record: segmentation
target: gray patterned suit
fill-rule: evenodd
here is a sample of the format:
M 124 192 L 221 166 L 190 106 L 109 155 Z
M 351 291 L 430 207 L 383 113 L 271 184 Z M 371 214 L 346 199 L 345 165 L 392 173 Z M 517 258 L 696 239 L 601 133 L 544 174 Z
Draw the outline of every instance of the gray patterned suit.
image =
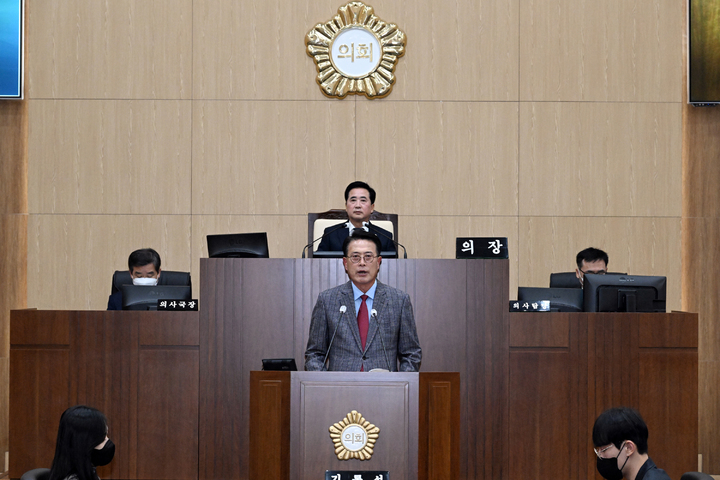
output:
M 344 284 L 324 291 L 319 295 L 312 314 L 309 336 L 305 357 L 305 369 L 309 371 L 323 370 L 323 361 L 336 326 L 337 331 L 330 350 L 327 370 L 342 371 L 360 371 L 362 365 L 366 372 L 376 368 L 413 372 L 418 371 L 421 363 L 421 352 L 409 296 L 402 291 L 378 282 L 372 308 L 377 311 L 377 319 L 370 317 L 365 353 L 362 351 L 352 286 L 349 280 Z M 341 306 L 346 306 L 346 312 L 341 315 Z

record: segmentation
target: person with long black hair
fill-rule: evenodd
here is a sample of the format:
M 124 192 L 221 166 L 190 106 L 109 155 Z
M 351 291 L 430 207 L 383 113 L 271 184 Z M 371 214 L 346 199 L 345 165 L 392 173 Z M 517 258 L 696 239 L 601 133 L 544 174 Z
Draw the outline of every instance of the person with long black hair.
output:
M 104 414 L 98 410 L 84 405 L 78 405 L 69 408 L 61 415 L 55 453 L 51 469 L 49 480 L 99 480 L 96 471 L 95 467 L 107 465 L 114 458 L 115 446 L 108 436 L 108 429 L 107 420 Z

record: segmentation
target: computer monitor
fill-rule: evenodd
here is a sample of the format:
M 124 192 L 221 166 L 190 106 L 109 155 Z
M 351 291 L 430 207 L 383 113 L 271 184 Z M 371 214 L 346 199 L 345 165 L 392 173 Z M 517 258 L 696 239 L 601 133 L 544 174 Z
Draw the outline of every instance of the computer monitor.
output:
M 145 286 L 133 285 L 122 285 L 121 287 L 123 300 L 122 305 L 123 310 L 157 310 L 158 300 L 191 300 L 191 287 L 186 285 L 185 286 L 167 285 Z
M 584 274 L 584 312 L 666 312 L 666 276 L 653 276 L 608 274 L 602 275 Z
M 549 288 L 527 287 L 518 287 L 518 301 L 536 302 L 545 300 L 550 302 L 550 311 L 561 312 L 581 312 L 583 307 L 583 290 L 574 288 Z
M 262 370 L 269 371 L 297 371 L 297 366 L 294 358 L 275 358 L 273 359 L 262 359 Z
M 208 253 L 210 258 L 269 258 L 269 254 L 267 236 L 266 232 L 258 233 L 244 233 L 207 235 Z

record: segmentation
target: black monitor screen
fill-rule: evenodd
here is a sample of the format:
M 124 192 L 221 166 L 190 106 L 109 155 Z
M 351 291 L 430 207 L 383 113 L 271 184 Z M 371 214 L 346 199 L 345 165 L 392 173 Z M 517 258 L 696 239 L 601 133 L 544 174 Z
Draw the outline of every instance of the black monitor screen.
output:
M 123 300 L 122 306 L 124 310 L 157 310 L 158 301 L 166 299 L 169 300 L 191 300 L 191 286 L 175 286 L 163 285 L 151 286 L 121 285 Z
M 208 253 L 210 258 L 269 258 L 267 235 L 266 231 L 259 233 L 247 233 L 227 234 L 207 235 Z
M 518 287 L 518 301 L 536 302 L 546 300 L 550 302 L 550 310 L 558 312 L 578 312 L 582 311 L 583 303 L 583 290 L 575 288 L 547 288 L 525 287 Z
M 584 274 L 584 311 L 589 312 L 666 312 L 666 276 L 649 276 L 610 274 L 602 275 Z

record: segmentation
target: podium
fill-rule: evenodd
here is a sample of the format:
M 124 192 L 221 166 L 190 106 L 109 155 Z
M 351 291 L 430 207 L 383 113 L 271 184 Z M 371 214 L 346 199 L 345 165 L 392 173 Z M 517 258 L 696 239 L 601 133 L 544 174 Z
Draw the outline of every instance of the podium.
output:
M 388 471 L 392 479 L 459 479 L 460 431 L 460 373 L 340 372 L 254 372 L 250 376 L 250 479 L 322 479 L 326 470 L 343 471 Z M 371 447 L 370 458 L 362 460 L 357 458 L 339 459 L 337 453 L 351 452 L 342 445 L 338 448 L 330 434 L 330 427 L 337 424 L 348 426 L 358 415 L 379 429 L 377 441 Z

